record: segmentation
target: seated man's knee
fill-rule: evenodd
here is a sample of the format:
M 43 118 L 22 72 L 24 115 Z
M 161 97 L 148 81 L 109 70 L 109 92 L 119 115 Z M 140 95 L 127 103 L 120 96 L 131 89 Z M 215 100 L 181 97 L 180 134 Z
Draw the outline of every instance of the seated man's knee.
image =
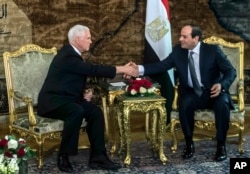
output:
M 103 112 L 101 108 L 100 107 L 96 107 L 92 112 L 93 113 L 91 113 L 93 117 L 99 118 L 103 118 Z
M 214 103 L 214 108 L 217 109 L 228 109 L 230 101 L 229 100 L 228 96 L 226 95 L 221 95 L 217 97 Z
M 71 115 L 73 117 L 83 118 L 86 113 L 85 112 L 84 108 L 83 108 L 79 105 L 75 103 L 71 103 L 73 104 L 69 104 L 65 109 L 67 109 L 70 116 Z
M 185 110 L 190 109 L 193 105 L 194 107 L 195 102 L 194 104 L 194 101 L 192 97 L 182 97 L 179 104 L 180 109 Z
M 94 109 L 90 111 L 92 112 L 87 113 L 87 119 L 88 123 L 90 120 L 91 122 L 94 121 L 99 122 L 103 122 L 104 120 L 104 116 L 102 111 L 101 108 L 97 107 Z

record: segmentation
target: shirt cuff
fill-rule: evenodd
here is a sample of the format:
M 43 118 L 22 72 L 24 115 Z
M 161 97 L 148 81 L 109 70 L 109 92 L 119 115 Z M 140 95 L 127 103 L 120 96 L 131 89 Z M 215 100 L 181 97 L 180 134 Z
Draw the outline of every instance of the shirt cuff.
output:
M 138 65 L 139 75 L 142 76 L 144 75 L 144 67 L 142 65 Z

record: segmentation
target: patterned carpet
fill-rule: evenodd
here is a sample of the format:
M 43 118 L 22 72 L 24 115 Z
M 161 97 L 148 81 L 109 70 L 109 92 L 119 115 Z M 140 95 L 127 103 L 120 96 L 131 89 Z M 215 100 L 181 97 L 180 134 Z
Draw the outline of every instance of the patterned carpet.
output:
M 227 147 L 228 156 L 227 160 L 221 162 L 217 162 L 213 161 L 213 157 L 215 152 L 216 143 L 210 140 L 204 141 L 195 142 L 195 147 L 196 151 L 194 157 L 188 160 L 182 160 L 181 155 L 184 145 L 181 141 L 175 154 L 170 151 L 171 143 L 170 141 L 166 141 L 164 145 L 165 149 L 164 150 L 166 155 L 168 159 L 168 163 L 166 165 L 162 165 L 160 161 L 151 151 L 147 142 L 140 142 L 132 143 L 131 147 L 132 161 L 130 167 L 124 167 L 116 171 L 97 170 L 93 170 L 89 169 L 87 165 L 89 153 L 89 149 L 81 150 L 78 155 L 70 158 L 74 169 L 74 173 L 79 174 L 108 174 L 119 173 L 124 174 L 128 173 L 135 174 L 161 174 L 165 173 L 170 174 L 209 174 L 213 173 L 220 174 L 226 174 L 230 173 L 230 158 L 250 158 L 250 137 L 248 136 L 244 145 L 244 154 L 240 155 L 238 152 L 238 148 L 237 144 L 236 139 L 232 138 L 228 140 Z M 35 160 L 29 162 L 29 174 L 61 174 L 56 165 L 56 152 L 50 156 L 50 157 L 46 159 L 43 169 L 39 170 L 36 165 Z M 122 157 L 115 155 L 111 160 L 122 163 L 123 162 Z

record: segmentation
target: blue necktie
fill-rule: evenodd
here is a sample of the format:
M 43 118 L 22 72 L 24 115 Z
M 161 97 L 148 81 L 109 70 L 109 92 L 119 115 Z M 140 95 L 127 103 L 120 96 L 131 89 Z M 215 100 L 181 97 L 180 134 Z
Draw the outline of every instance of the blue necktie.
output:
M 193 57 L 194 56 L 192 56 L 194 52 L 191 51 L 189 55 L 189 59 L 188 57 L 189 63 L 189 67 L 191 78 L 193 85 L 194 93 L 195 91 L 196 95 L 201 96 L 202 92 L 202 90 L 198 81 L 197 76 L 195 70 L 194 62 Z

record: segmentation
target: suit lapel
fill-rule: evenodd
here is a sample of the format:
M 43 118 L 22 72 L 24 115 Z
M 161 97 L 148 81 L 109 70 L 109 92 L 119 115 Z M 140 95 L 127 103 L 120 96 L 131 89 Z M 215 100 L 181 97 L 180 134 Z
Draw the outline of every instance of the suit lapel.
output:
M 201 82 L 203 82 L 204 76 L 204 72 L 201 71 L 203 70 L 205 65 L 206 55 L 204 51 L 204 45 L 201 41 L 200 49 L 199 64 L 201 78 Z
M 182 60 L 183 59 L 182 61 L 186 63 L 183 64 L 185 65 L 184 69 L 185 73 L 184 71 L 185 78 L 183 78 L 187 81 L 183 84 L 188 84 L 188 50 L 186 49 L 184 49 L 183 53 L 182 57 L 183 56 Z

